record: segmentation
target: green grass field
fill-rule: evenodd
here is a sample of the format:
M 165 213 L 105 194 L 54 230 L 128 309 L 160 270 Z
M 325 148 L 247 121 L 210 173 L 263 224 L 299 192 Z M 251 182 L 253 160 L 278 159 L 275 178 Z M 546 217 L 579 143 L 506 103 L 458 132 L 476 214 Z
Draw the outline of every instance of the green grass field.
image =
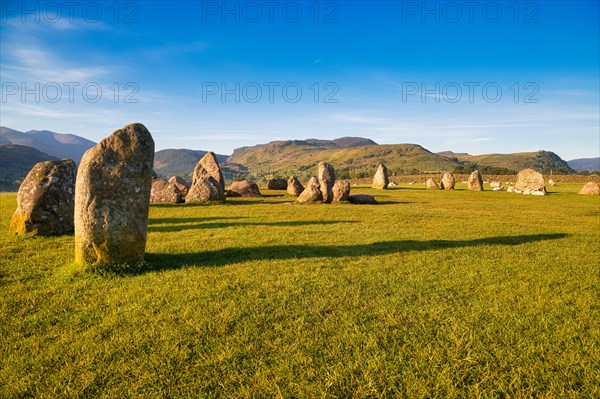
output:
M 381 203 L 377 206 L 335 205 L 294 205 L 293 199 L 271 191 L 262 199 L 229 199 L 225 205 L 151 205 L 145 269 L 126 272 L 86 271 L 73 264 L 73 237 L 21 238 L 7 234 L 10 217 L 16 206 L 16 194 L 0 194 L 0 398 L 146 397 L 253 398 L 421 398 L 508 397 L 583 398 L 600 397 L 600 198 L 576 195 L 581 184 L 562 184 L 544 198 L 497 192 L 476 193 L 463 190 L 433 192 L 407 185 L 384 192 L 354 187 L 352 191 L 375 194 Z

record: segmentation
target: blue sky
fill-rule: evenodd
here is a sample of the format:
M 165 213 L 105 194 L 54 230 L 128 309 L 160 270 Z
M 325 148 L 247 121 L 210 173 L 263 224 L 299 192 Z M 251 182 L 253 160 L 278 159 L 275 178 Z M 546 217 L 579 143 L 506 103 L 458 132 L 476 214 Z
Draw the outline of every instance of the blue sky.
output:
M 18 130 L 43 129 L 76 134 L 97 141 L 129 122 L 143 122 L 154 136 L 157 149 L 172 148 L 204 149 L 229 154 L 234 148 L 281 139 L 332 138 L 351 135 L 369 137 L 380 143 L 418 143 L 431 150 L 479 153 L 552 150 L 566 159 L 600 156 L 600 16 L 599 1 L 479 2 L 346 1 L 170 2 L 153 1 L 95 2 L 27 2 L 3 1 L 0 27 L 2 99 L 1 124 Z

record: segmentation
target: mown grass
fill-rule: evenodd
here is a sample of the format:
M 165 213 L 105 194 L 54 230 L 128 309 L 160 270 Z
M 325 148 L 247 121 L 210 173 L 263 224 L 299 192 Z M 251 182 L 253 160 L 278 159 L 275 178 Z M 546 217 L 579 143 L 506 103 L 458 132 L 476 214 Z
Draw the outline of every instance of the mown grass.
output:
M 95 397 L 110 398 L 139 397 L 286 397 L 364 398 L 397 397 L 600 397 L 600 198 L 576 195 L 580 185 L 563 184 L 546 197 L 531 197 L 499 192 L 433 192 L 409 185 L 383 192 L 353 187 L 354 192 L 374 193 L 382 204 L 375 206 L 331 205 L 294 205 L 292 199 L 273 192 L 263 199 L 230 199 L 226 205 L 157 205 L 151 206 L 146 264 L 143 270 L 90 272 L 73 264 L 73 237 L 23 239 L 7 234 L 9 219 L 16 206 L 16 194 L 0 194 L 0 397 Z

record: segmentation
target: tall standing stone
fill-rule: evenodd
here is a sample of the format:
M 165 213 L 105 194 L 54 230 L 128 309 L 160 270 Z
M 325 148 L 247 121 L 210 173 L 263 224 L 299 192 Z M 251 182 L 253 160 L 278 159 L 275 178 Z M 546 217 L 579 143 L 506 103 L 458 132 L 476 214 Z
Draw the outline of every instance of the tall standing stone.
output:
M 225 190 L 225 181 L 222 172 L 215 155 L 213 152 L 209 151 L 205 155 L 197 164 L 194 170 L 193 176 L 192 187 L 197 179 L 203 178 L 212 177 L 221 185 L 223 190 Z
M 441 181 L 441 188 L 445 190 L 453 190 L 455 185 L 455 179 L 452 173 L 448 172 L 446 172 L 443 177 Z
M 542 174 L 530 168 L 528 168 L 520 171 L 517 176 L 517 180 L 515 184 L 516 189 L 523 191 L 527 190 L 534 191 L 541 191 L 545 192 L 545 182 Z
M 474 170 L 469 177 L 468 182 L 468 189 L 474 191 L 484 191 L 483 180 L 478 170 Z
M 384 164 L 380 164 L 373 179 L 372 186 L 372 188 L 377 189 L 387 189 L 387 188 L 389 184 L 388 172 L 387 168 Z
M 320 162 L 318 169 L 318 179 L 324 203 L 331 203 L 333 199 L 333 186 L 335 182 L 335 172 L 333 167 L 329 164 L 325 162 Z
M 75 163 L 70 158 L 58 161 L 48 161 L 37 163 L 30 171 L 20 187 L 17 196 L 17 208 L 11 219 L 10 231 L 22 235 L 33 235 L 48 236 L 72 233 L 74 228 L 74 219 L 73 221 L 76 169 Z
M 152 169 L 154 154 L 154 142 L 150 133 L 143 124 L 134 123 L 117 130 L 85 153 L 79 166 L 76 183 L 75 206 L 75 259 L 77 263 L 114 263 L 123 264 L 136 263 L 143 260 L 146 245 L 149 203 L 152 181 Z

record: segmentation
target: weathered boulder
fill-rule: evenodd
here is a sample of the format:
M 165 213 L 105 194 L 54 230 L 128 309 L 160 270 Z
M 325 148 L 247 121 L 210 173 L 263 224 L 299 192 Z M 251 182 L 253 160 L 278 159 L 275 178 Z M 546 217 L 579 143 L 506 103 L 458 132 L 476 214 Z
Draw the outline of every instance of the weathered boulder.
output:
M 467 184 L 468 184 L 468 189 L 474 191 L 484 191 L 483 181 L 481 176 L 478 170 L 474 170 L 469 177 Z
M 348 201 L 353 204 L 377 204 L 377 202 L 374 197 L 375 196 L 364 194 L 356 194 L 348 196 Z
M 323 199 L 322 193 L 320 189 L 319 183 L 315 177 L 311 177 L 306 187 L 300 195 L 297 200 L 300 203 L 308 203 L 321 202 Z
M 579 194 L 584 195 L 600 195 L 600 187 L 597 183 L 593 182 L 587 182 L 582 188 L 579 192 Z
M 169 182 L 177 187 L 183 196 L 186 196 L 189 190 L 190 186 L 188 182 L 186 180 L 179 176 L 173 176 L 169 178 Z
M 551 178 L 548 180 L 548 184 L 551 186 L 555 186 L 556 185 L 555 181 Z
M 73 233 L 74 227 L 74 206 L 76 167 L 74 162 L 68 159 L 57 161 L 48 161 L 37 163 L 27 175 L 20 187 L 17 196 L 17 208 L 12 216 L 9 230 L 14 233 L 22 235 L 32 235 L 49 236 Z
M 222 187 L 223 191 L 225 188 L 225 181 L 222 172 L 215 155 L 213 152 L 209 151 L 205 155 L 197 164 L 194 170 L 192 178 L 192 187 L 196 180 L 201 178 L 205 178 L 209 176 L 213 177 Z
M 515 187 L 513 185 L 509 185 L 507 189 L 507 192 L 514 193 L 515 191 Z
M 183 202 L 183 197 L 181 192 L 178 187 L 174 184 L 164 179 L 153 179 L 150 197 L 150 203 L 169 203 L 174 204 Z
M 332 190 L 333 192 L 333 202 L 338 202 L 347 201 L 350 194 L 350 182 L 346 180 L 343 181 L 339 180 L 335 182 Z
M 433 178 L 429 178 L 426 182 L 426 188 L 429 190 L 439 190 L 439 186 L 438 185 Z
M 372 188 L 377 189 L 387 189 L 387 188 L 389 184 L 388 172 L 387 168 L 384 164 L 380 164 L 376 172 L 372 182 Z
M 287 193 L 293 196 L 299 196 L 304 190 L 304 188 L 300 182 L 295 176 L 292 176 L 288 179 L 287 184 Z
M 545 191 L 545 186 L 544 179 L 541 173 L 538 172 L 533 169 L 528 168 L 520 171 L 517 176 L 517 181 L 515 185 L 516 189 L 523 191 L 524 192 L 527 188 L 531 191 Z
M 154 154 L 154 142 L 150 133 L 144 125 L 135 123 L 117 130 L 90 149 L 84 154 L 78 169 L 75 194 L 75 259 L 77 263 L 111 263 L 126 264 L 143 260 L 146 245 L 149 202 L 152 183 L 152 169 Z
M 502 187 L 502 183 L 500 181 L 494 180 L 489 183 L 490 187 L 490 188 L 494 189 L 495 188 Z
M 446 172 L 443 177 L 441 181 L 441 188 L 445 190 L 453 190 L 455 186 L 455 179 L 452 173 L 448 172 Z
M 267 189 L 274 190 L 286 190 L 288 186 L 288 182 L 286 179 L 278 178 L 274 178 L 267 181 Z
M 257 184 L 251 181 L 245 180 L 240 181 L 236 181 L 232 183 L 227 192 L 227 196 L 238 197 L 258 197 L 262 196 L 262 195 Z
M 186 203 L 220 202 L 225 202 L 225 194 L 222 186 L 213 176 L 204 175 L 196 180 L 188 192 L 185 199 Z M 201 168 L 197 168 L 198 171 Z
M 318 169 L 318 179 L 324 203 L 331 203 L 333 199 L 333 193 L 332 189 L 335 182 L 335 172 L 333 167 L 329 164 L 325 162 L 320 162 Z

